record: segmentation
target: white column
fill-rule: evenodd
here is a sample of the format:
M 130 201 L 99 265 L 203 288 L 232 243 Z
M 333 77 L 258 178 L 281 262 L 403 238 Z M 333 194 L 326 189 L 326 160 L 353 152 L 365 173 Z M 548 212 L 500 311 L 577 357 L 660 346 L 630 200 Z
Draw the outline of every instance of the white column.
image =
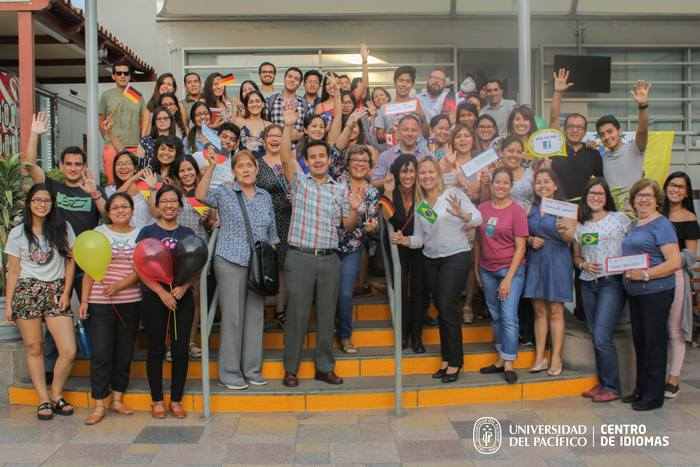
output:
M 87 96 L 87 110 L 86 114 L 87 122 L 87 147 L 88 165 L 99 185 L 99 176 L 100 170 L 102 149 L 101 151 L 98 117 L 98 85 L 99 81 L 98 66 L 98 34 L 97 11 L 97 0 L 86 0 L 85 3 L 85 57 Z
M 521 104 L 532 105 L 531 68 L 531 35 L 530 0 L 518 0 L 518 53 L 519 75 L 519 91 L 518 102 Z

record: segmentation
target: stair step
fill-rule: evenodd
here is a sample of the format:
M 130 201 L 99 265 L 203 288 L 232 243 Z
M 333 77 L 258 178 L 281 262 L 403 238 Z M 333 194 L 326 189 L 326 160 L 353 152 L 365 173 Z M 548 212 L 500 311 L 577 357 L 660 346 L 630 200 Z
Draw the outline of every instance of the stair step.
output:
M 301 382 L 300 387 L 291 389 L 284 387 L 279 380 L 271 380 L 267 386 L 251 388 L 244 391 L 231 391 L 218 384 L 212 384 L 212 412 L 251 412 L 330 411 L 392 408 L 394 403 L 394 377 L 381 376 L 377 377 L 347 378 L 344 385 L 333 386 L 313 380 Z M 463 374 L 456 383 L 444 384 L 426 375 L 411 375 L 403 377 L 403 407 L 410 408 L 458 405 L 525 400 L 539 400 L 578 395 L 598 382 L 590 370 L 567 369 L 562 375 L 556 377 L 519 371 L 519 382 L 512 385 L 506 384 L 501 375 L 481 375 Z M 88 378 L 70 378 L 66 385 L 65 398 L 75 406 L 84 408 L 92 405 Z M 150 410 L 150 394 L 145 380 L 137 379 L 132 382 L 124 401 L 135 410 Z M 11 404 L 38 405 L 36 393 L 27 379 L 9 388 L 9 396 Z M 183 404 L 188 411 L 201 411 L 203 407 L 201 381 L 189 381 L 187 386 Z M 163 386 L 169 387 L 167 380 Z
M 341 377 L 378 376 L 392 376 L 395 372 L 393 347 L 366 347 L 358 349 L 358 354 L 353 355 L 336 352 L 336 373 Z M 402 375 L 431 374 L 439 368 L 441 359 L 438 345 L 428 345 L 426 354 L 415 354 L 411 351 L 403 353 L 402 362 Z M 465 372 L 475 372 L 493 362 L 498 357 L 490 343 L 463 344 Z M 281 350 L 267 350 L 264 355 L 263 376 L 267 379 L 282 379 L 284 374 Z M 313 379 L 315 370 L 312 350 L 305 350 L 298 374 L 300 379 Z M 131 366 L 131 378 L 146 378 L 145 351 L 137 351 Z M 534 363 L 534 349 L 530 347 L 522 347 L 514 364 L 516 368 L 530 368 Z M 70 376 L 83 377 L 89 376 L 89 360 L 77 359 Z M 191 360 L 189 366 L 187 379 L 201 379 L 202 367 L 202 360 Z M 211 352 L 209 364 L 210 379 L 218 379 L 218 352 Z M 164 362 L 163 376 L 169 378 L 171 370 L 171 362 Z

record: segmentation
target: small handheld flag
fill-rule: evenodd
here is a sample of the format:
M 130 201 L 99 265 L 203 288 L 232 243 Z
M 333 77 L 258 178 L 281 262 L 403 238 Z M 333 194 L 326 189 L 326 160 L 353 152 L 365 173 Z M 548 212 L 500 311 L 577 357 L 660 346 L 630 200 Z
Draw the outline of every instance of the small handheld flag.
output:
M 221 85 L 226 86 L 232 86 L 235 82 L 235 76 L 231 73 L 221 77 L 221 82 L 220 80 Z
M 435 223 L 437 219 L 437 214 L 428 203 L 424 199 L 416 208 L 416 212 L 428 222 L 431 224 Z
M 142 94 L 137 90 L 129 85 L 128 85 L 123 92 L 123 95 L 128 99 L 135 104 L 139 103 L 140 102 L 142 98 Z
M 209 207 L 200 201 L 195 197 L 186 197 L 187 201 L 194 210 L 201 216 L 206 216 L 208 212 Z
M 378 203 L 383 209 L 386 215 L 386 216 L 390 218 L 394 216 L 396 209 L 392 201 L 386 196 L 382 195 L 379 200 Z

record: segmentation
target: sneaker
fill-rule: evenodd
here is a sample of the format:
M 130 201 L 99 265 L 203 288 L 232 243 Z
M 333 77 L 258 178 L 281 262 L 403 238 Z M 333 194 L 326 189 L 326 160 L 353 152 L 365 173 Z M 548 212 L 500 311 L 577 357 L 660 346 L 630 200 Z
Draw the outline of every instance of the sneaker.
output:
M 244 390 L 249 388 L 248 384 L 244 383 L 236 385 L 224 384 L 224 385 L 227 389 L 236 390 Z
M 462 311 L 463 313 L 463 323 L 466 324 L 472 324 L 474 320 L 474 314 L 472 308 L 469 304 L 465 304 Z
M 268 382 L 266 380 L 262 379 L 257 380 L 251 379 L 249 379 L 248 382 L 250 385 L 259 386 L 263 386 L 268 384 Z
M 665 385 L 664 396 L 667 399 L 671 399 L 676 398 L 679 392 L 679 385 L 675 385 L 668 383 Z
M 351 354 L 356 354 L 357 352 L 357 348 L 353 346 L 353 345 L 350 339 L 349 338 L 347 339 L 341 339 L 341 349 L 344 353 Z

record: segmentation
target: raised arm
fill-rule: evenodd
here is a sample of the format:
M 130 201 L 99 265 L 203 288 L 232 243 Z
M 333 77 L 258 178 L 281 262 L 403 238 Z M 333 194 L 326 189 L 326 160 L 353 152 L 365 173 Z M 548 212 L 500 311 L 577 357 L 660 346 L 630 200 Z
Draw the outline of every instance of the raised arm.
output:
M 342 150 L 346 149 L 349 145 L 351 135 L 354 128 L 358 123 L 358 121 L 364 117 L 367 113 L 366 109 L 361 110 L 356 110 L 349 116 L 345 126 L 335 142 L 336 149 Z M 330 132 L 329 135 L 329 144 L 331 144 L 330 141 Z M 331 131 L 334 130 L 332 126 Z M 335 125 L 335 118 L 334 123 Z
M 211 146 L 207 146 L 203 151 L 202 154 L 207 160 L 208 164 L 203 173 L 202 177 L 195 190 L 195 196 L 199 201 L 204 202 L 206 201 L 212 177 L 216 167 L 216 156 Z
M 334 99 L 334 114 L 333 118 L 327 137 L 327 143 L 330 145 L 336 145 L 338 138 L 341 133 L 342 125 L 342 108 L 341 93 L 337 92 Z M 337 85 L 337 81 L 335 77 L 329 74 L 329 81 L 333 84 Z
M 646 149 L 648 138 L 648 126 L 649 118 L 648 105 L 649 92 L 651 88 L 651 83 L 644 81 L 637 81 L 631 93 L 633 98 L 638 106 L 638 127 L 636 132 L 635 141 L 639 151 L 643 153 Z
M 292 135 L 297 117 L 297 111 L 295 107 L 289 106 L 284 109 L 284 128 L 282 136 L 280 156 L 286 179 L 291 184 L 297 175 L 299 168 L 298 163 L 292 149 Z
M 37 161 L 37 155 L 38 143 L 40 136 L 48 131 L 48 115 L 44 112 L 39 112 L 33 116 L 32 121 L 31 131 L 26 153 L 21 154 L 21 161 L 27 169 L 34 183 L 43 183 L 45 180 L 45 174 L 41 167 L 38 166 Z
M 104 118 L 100 115 L 100 130 L 103 136 L 114 148 L 117 153 L 121 152 L 125 147 L 116 135 L 112 132 L 113 126 L 113 122 L 111 114 Z M 138 148 L 141 148 L 140 144 Z
M 368 91 L 370 86 L 369 77 L 368 59 L 370 52 L 366 44 L 361 44 L 360 50 L 360 54 L 362 59 L 362 87 L 360 96 L 363 96 L 366 89 Z
M 554 90 L 550 106 L 550 117 L 549 126 L 553 129 L 560 129 L 560 121 L 561 101 L 563 93 L 571 87 L 574 83 L 568 83 L 570 72 L 564 68 L 560 68 L 557 72 L 553 73 L 554 86 Z

